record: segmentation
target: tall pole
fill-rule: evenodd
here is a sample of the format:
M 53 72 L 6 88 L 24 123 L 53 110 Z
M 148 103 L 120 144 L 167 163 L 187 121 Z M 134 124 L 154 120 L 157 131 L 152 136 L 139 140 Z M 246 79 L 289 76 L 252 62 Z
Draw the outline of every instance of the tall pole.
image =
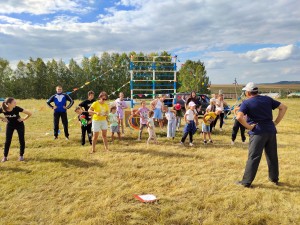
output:
M 238 98 L 237 93 L 237 89 L 236 85 L 237 87 L 237 82 L 236 77 L 234 81 L 235 89 L 236 101 Z

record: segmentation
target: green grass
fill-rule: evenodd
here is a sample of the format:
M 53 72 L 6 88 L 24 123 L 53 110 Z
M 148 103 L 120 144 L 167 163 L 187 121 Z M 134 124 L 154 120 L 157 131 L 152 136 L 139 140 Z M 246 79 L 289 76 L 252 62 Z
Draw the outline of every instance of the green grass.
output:
M 110 144 L 111 152 L 103 152 L 102 140 L 97 146 L 97 153 L 89 155 L 90 146 L 80 146 L 80 128 L 75 120 L 70 121 L 70 141 L 64 140 L 62 132 L 57 141 L 52 138 L 52 111 L 45 106 L 45 101 L 31 100 L 18 101 L 18 105 L 32 111 L 33 115 L 26 123 L 26 143 L 25 162 L 18 162 L 18 140 L 15 132 L 9 155 L 9 161 L 0 164 L 0 224 L 300 224 L 300 190 L 299 143 L 300 137 L 299 126 L 299 99 L 282 99 L 289 108 L 286 116 L 278 128 L 278 137 L 281 186 L 275 186 L 268 182 L 267 162 L 263 157 L 252 189 L 246 189 L 235 185 L 234 182 L 241 179 L 247 158 L 247 146 L 241 144 L 239 135 L 235 146 L 230 146 L 230 139 L 232 123 L 231 117 L 227 119 L 223 132 L 217 131 L 213 134 L 214 144 L 204 146 L 199 134 L 195 135 L 195 147 L 183 147 L 178 145 L 182 133 L 178 132 L 174 142 L 166 138 L 165 132 L 158 132 L 159 145 L 145 145 L 147 134 L 143 134 L 143 142 L 136 142 L 137 132 L 126 127 L 126 137 L 119 143 Z M 160 200 L 155 203 L 141 203 L 134 198 L 132 194 L 149 194 L 155 194 Z M 0 143 L 3 150 L 5 124 L 1 122 Z M 75 118 L 75 112 L 69 110 L 69 119 Z

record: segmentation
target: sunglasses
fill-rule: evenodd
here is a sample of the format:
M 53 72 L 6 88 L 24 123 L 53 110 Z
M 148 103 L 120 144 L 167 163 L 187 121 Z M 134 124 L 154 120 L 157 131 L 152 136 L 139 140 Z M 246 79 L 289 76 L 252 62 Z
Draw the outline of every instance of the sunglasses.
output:
M 102 100 L 107 100 L 107 98 L 102 98 Z

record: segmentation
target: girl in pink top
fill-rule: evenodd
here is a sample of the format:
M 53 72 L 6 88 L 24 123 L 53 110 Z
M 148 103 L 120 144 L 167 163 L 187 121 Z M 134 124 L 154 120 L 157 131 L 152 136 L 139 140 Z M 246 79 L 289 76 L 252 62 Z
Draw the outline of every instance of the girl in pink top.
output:
M 115 100 L 115 102 L 117 109 L 117 114 L 119 115 L 121 130 L 122 130 L 122 134 L 124 134 L 124 122 L 123 117 L 124 119 L 124 113 L 123 109 L 126 109 L 127 107 L 126 102 L 124 100 L 124 96 L 123 92 L 120 92 L 119 94 L 119 98 Z

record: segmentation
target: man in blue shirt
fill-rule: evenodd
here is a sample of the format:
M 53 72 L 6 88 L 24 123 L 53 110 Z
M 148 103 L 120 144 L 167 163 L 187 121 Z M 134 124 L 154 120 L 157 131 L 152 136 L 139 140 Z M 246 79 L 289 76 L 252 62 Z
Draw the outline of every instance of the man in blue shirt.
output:
M 248 158 L 243 178 L 241 181 L 236 183 L 245 187 L 250 187 L 256 175 L 263 151 L 264 148 L 269 171 L 269 180 L 278 186 L 279 175 L 278 158 L 277 151 L 276 126 L 283 118 L 287 110 L 287 106 L 269 97 L 259 95 L 257 86 L 252 82 L 250 82 L 242 89 L 248 99 L 243 102 L 237 114 L 237 119 L 245 128 L 249 130 L 249 149 Z M 278 114 L 275 120 L 273 122 L 272 110 L 279 109 Z M 247 115 L 247 122 L 244 118 L 244 115 Z
M 56 94 L 50 97 L 47 101 L 48 106 L 54 110 L 54 139 L 57 139 L 58 135 L 59 125 L 59 120 L 60 116 L 63 124 L 64 130 L 64 131 L 66 139 L 69 139 L 68 127 L 67 110 L 68 109 L 74 104 L 74 102 L 70 96 L 64 93 L 62 93 L 62 87 L 57 85 L 56 90 Z M 69 105 L 67 107 L 66 105 L 67 101 L 69 101 Z M 54 106 L 50 103 L 54 102 Z

